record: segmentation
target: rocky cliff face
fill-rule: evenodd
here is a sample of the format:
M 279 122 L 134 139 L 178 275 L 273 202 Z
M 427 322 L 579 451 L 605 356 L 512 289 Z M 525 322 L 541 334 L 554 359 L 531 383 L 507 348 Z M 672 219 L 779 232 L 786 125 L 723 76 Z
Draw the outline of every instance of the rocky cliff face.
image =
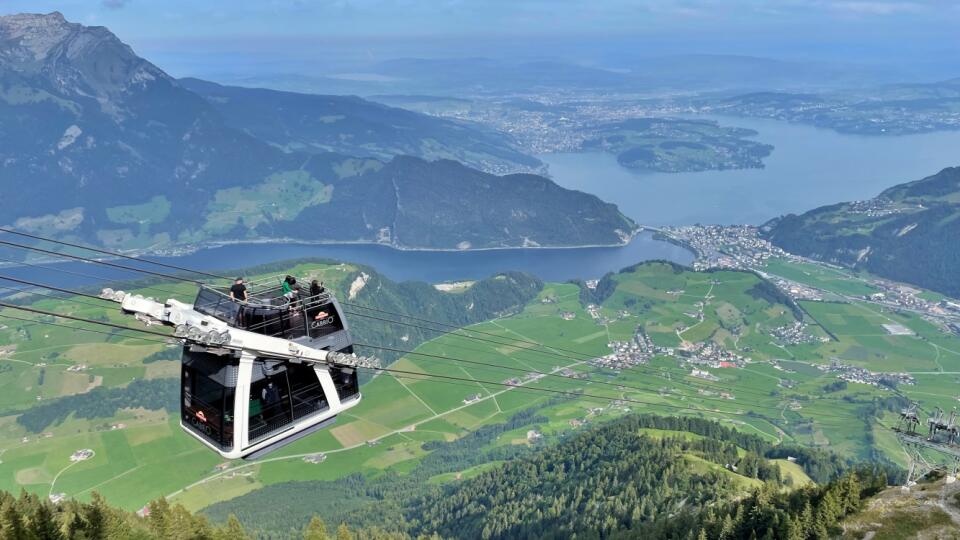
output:
M 170 84 L 173 80 L 160 69 L 135 54 L 132 49 L 104 27 L 88 27 L 80 24 L 67 22 L 59 12 L 47 14 L 19 14 L 0 17 L 0 66 L 7 75 L 14 75 L 65 96 L 97 99 L 106 111 L 118 112 L 116 100 L 132 92 L 145 89 L 150 83 L 160 80 Z

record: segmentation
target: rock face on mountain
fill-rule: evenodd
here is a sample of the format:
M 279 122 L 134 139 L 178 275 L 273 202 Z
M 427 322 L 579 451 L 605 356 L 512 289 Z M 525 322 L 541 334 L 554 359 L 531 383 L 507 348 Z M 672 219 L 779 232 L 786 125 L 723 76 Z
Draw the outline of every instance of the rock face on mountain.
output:
M 417 166 L 325 152 L 324 137 L 337 135 L 307 126 L 290 127 L 309 132 L 317 144 L 310 152 L 281 146 L 269 130 L 244 129 L 244 119 L 230 119 L 231 110 L 218 108 L 138 55 L 106 29 L 67 22 L 60 14 L 0 16 L 0 184 L 4 191 L 4 204 L 0 206 L 0 223 L 38 232 L 85 240 L 116 248 L 163 248 L 213 241 L 251 240 L 277 236 L 310 241 L 374 241 L 400 247 L 449 248 L 492 246 L 618 244 L 635 227 L 614 208 L 589 195 L 563 190 L 545 179 L 527 174 L 496 179 L 472 169 L 441 162 L 416 161 Z M 538 201 L 521 198 L 544 186 L 563 206 L 553 209 L 583 221 L 550 223 Z M 404 112 L 395 114 L 400 132 L 430 123 L 430 118 Z M 495 200 L 514 212 L 505 222 L 500 215 L 465 211 L 491 206 Z M 379 141 L 400 152 L 410 142 L 387 134 Z M 310 97 L 296 97 L 295 106 L 309 106 Z M 298 115 L 307 124 L 318 121 L 307 112 Z M 364 215 L 347 215 L 361 209 Z
M 48 85 L 64 96 L 91 97 L 102 101 L 105 107 L 112 105 L 111 100 L 138 89 L 145 88 L 150 81 L 161 80 L 171 84 L 171 79 L 162 71 L 148 62 L 136 56 L 132 50 L 104 27 L 89 27 L 67 22 L 59 12 L 46 15 L 23 14 L 0 17 L 0 63 L 4 70 L 33 82 Z
M 221 119 L 200 97 L 184 89 L 160 69 L 139 57 L 105 28 L 68 23 L 57 12 L 49 15 L 17 15 L 0 18 L 0 162 L 7 200 L 0 210 L 0 222 L 9 223 L 19 218 L 66 214 L 75 216 L 66 220 L 48 219 L 50 229 L 71 228 L 94 234 L 109 222 L 104 209 L 145 200 L 163 193 L 184 203 L 171 207 L 169 219 L 186 224 L 197 211 L 196 202 L 217 188 L 254 183 L 272 171 L 283 168 L 286 155 L 243 133 L 226 129 Z
M 834 263 L 866 270 L 877 275 L 921 286 L 960 298 L 960 175 L 960 167 L 952 167 L 926 178 L 892 187 L 873 199 L 821 207 L 800 215 L 789 215 L 773 220 L 763 227 L 764 233 L 771 242 L 791 252 Z

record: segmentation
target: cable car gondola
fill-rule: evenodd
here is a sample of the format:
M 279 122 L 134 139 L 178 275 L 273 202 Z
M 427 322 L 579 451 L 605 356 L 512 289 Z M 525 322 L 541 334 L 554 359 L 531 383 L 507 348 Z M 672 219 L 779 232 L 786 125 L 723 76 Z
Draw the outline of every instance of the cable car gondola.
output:
M 352 356 L 353 344 L 348 325 L 338 302 L 330 292 L 324 292 L 308 297 L 281 294 L 282 278 L 276 276 L 247 284 L 247 300 L 231 297 L 229 289 L 201 285 L 193 306 L 172 299 L 162 303 L 152 299 L 105 289 L 101 296 L 120 301 L 123 310 L 148 323 L 161 323 L 176 326 L 174 335 L 184 341 L 180 385 L 180 424 L 183 429 L 225 458 L 256 458 L 330 425 L 337 415 L 361 402 L 356 368 L 377 366 L 377 360 Z

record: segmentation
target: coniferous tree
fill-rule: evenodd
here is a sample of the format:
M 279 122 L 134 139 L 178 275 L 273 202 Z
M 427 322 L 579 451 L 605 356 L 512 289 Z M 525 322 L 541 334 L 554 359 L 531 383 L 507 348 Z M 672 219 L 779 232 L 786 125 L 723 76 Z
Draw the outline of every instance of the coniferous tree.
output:
M 0 509 L 0 533 L 4 540 L 27 540 L 26 530 L 20 512 L 16 506 L 16 502 L 12 496 L 3 501 L 3 505 Z
M 313 516 L 303 532 L 303 536 L 304 540 L 329 540 L 327 532 L 326 525 L 323 520 L 316 516 Z
M 225 529 L 227 537 L 237 540 L 250 540 L 250 538 L 239 521 L 235 516 L 231 515 L 228 519 Z
M 38 540 L 63 540 L 64 536 L 59 526 L 56 522 L 50 507 L 48 503 L 40 502 L 36 507 L 31 516 L 31 527 L 34 537 Z

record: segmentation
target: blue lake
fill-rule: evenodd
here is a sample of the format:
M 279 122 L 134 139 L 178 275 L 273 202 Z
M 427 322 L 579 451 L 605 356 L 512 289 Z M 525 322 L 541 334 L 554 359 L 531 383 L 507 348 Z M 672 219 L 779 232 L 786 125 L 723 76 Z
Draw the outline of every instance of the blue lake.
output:
M 239 244 L 201 250 L 192 254 L 171 258 L 155 257 L 151 259 L 199 270 L 217 270 L 247 267 L 277 261 L 308 257 L 328 258 L 366 264 L 394 280 L 414 280 L 431 282 L 482 278 L 506 270 L 526 271 L 547 280 L 559 281 L 577 278 L 592 279 L 644 260 L 663 259 L 689 265 L 693 258 L 691 252 L 672 244 L 655 240 L 650 233 L 641 233 L 628 246 L 603 248 L 489 250 L 485 251 L 451 252 L 398 251 L 384 246 L 370 245 Z M 128 272 L 86 263 L 44 263 L 54 270 L 32 267 L 3 268 L 2 273 L 66 286 L 85 285 L 104 281 L 89 276 L 96 276 L 108 279 L 129 279 L 143 276 Z M 163 272 L 167 270 L 147 265 L 143 268 Z M 126 265 L 137 265 L 129 261 L 117 261 Z M 67 274 L 62 269 L 77 273 Z
M 727 125 L 752 128 L 758 132 L 757 140 L 774 145 L 774 151 L 765 161 L 765 168 L 687 173 L 641 173 L 622 168 L 613 155 L 602 153 L 565 153 L 537 156 L 549 165 L 551 177 L 561 186 L 592 193 L 605 200 L 618 204 L 621 210 L 639 223 L 651 225 L 761 223 L 785 213 L 801 213 L 819 206 L 840 202 L 872 198 L 888 187 L 932 175 L 946 167 L 960 165 L 960 131 L 889 137 L 842 135 L 828 130 L 771 120 L 718 117 L 708 117 Z
M 722 124 L 749 127 L 759 132 L 757 139 L 776 146 L 764 169 L 678 173 L 636 173 L 620 167 L 612 155 L 597 153 L 540 155 L 549 166 L 552 178 L 562 186 L 588 192 L 619 205 L 622 211 L 639 223 L 653 225 L 704 223 L 759 223 L 788 212 L 802 212 L 820 205 L 872 197 L 889 186 L 930 175 L 947 166 L 960 164 L 960 132 L 945 132 L 910 136 L 876 137 L 841 135 L 832 131 L 768 120 L 717 118 Z M 482 278 L 503 270 L 527 271 L 546 280 L 590 279 L 648 259 L 665 259 L 685 264 L 692 261 L 691 253 L 671 244 L 654 240 L 650 234 L 641 234 L 628 246 L 612 248 L 501 250 L 470 252 L 423 252 L 399 251 L 376 245 L 236 245 L 207 249 L 177 258 L 158 259 L 187 267 L 204 270 L 231 269 L 294 258 L 323 257 L 370 265 L 394 280 L 419 280 L 432 282 Z M 55 268 L 99 276 L 95 278 L 31 268 L 4 268 L 3 273 L 27 276 L 68 286 L 132 277 L 129 273 L 78 263 L 62 263 Z

